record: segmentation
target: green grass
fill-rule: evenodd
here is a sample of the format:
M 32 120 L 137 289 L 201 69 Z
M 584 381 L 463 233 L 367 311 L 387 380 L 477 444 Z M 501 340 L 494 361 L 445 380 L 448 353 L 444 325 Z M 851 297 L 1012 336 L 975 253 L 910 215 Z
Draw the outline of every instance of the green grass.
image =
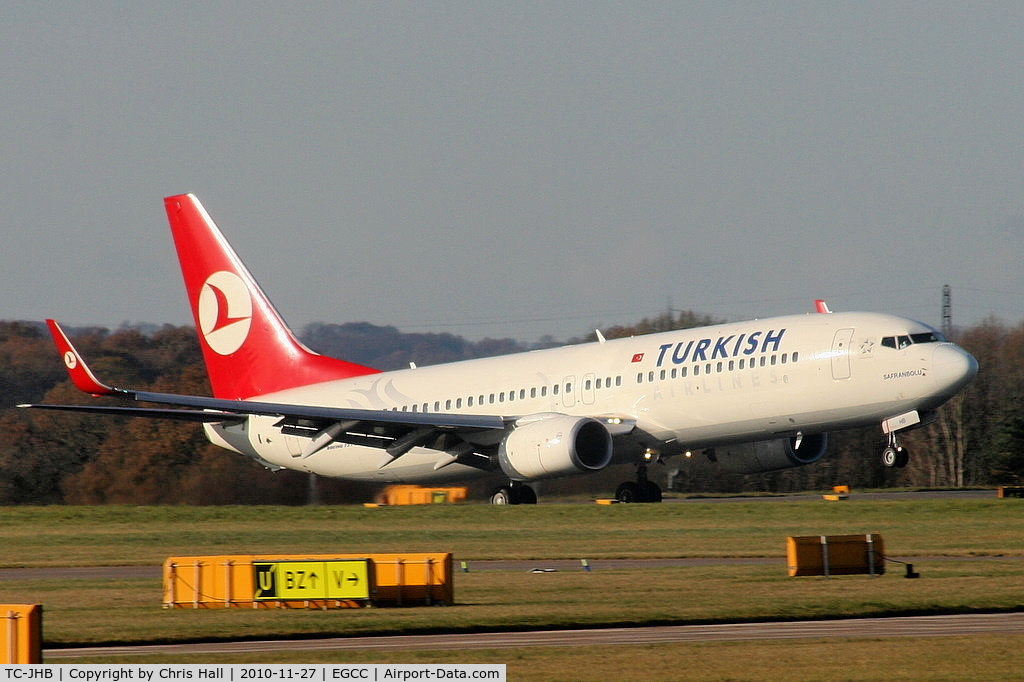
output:
M 157 565 L 169 556 L 217 554 L 449 551 L 470 563 L 470 573 L 455 573 L 456 605 L 443 608 L 366 609 L 322 612 L 298 610 L 162 610 L 160 580 L 0 580 L 0 601 L 44 603 L 46 647 L 109 642 L 162 642 L 228 639 L 587 627 L 1018 610 L 1024 605 L 1024 500 L 992 500 L 729 502 L 692 502 L 657 505 L 546 505 L 498 508 L 481 505 L 372 509 L 357 507 L 97 507 L 7 508 L 0 510 L 0 561 L 5 566 Z M 259 662 L 508 662 L 510 679 L 636 678 L 627 671 L 641 670 L 643 679 L 699 678 L 704 679 L 759 679 L 769 673 L 789 679 L 877 679 L 881 678 L 960 679 L 1019 675 L 1013 662 L 1024 638 L 982 637 L 853 641 L 689 644 L 624 647 L 449 652 L 284 654 L 260 656 Z M 786 535 L 882 533 L 889 556 L 913 561 L 922 578 L 908 581 L 897 564 L 883 577 L 788 578 L 785 567 Z M 769 557 L 768 563 L 602 569 L 533 574 L 526 571 L 472 570 L 473 562 L 491 559 L 602 559 L 623 557 Z M 202 661 L 251 662 L 251 657 L 208 656 Z
M 134 565 L 160 564 L 167 556 L 240 553 L 381 552 L 450 551 L 460 560 L 573 558 L 728 557 L 785 556 L 785 536 L 871 532 L 883 534 L 888 552 L 895 557 L 997 555 L 1024 556 L 1024 499 L 993 500 L 794 502 L 671 503 L 659 505 L 547 505 L 508 507 L 477 505 L 378 508 L 348 507 L 24 507 L 0 509 L 0 566 Z
M 160 580 L 93 581 L 6 581 L 2 584 L 4 600 L 44 604 L 47 646 L 122 642 L 165 642 L 214 639 L 337 636 L 567 628 L 748 621 L 1013 610 L 1024 604 L 1024 560 L 950 561 L 915 566 L 923 573 L 919 580 L 907 580 L 897 575 L 831 578 L 787 578 L 784 565 L 730 565 L 577 571 L 535 574 L 524 571 L 473 571 L 455 576 L 457 605 L 440 608 L 388 608 L 330 611 L 229 609 L 160 609 Z

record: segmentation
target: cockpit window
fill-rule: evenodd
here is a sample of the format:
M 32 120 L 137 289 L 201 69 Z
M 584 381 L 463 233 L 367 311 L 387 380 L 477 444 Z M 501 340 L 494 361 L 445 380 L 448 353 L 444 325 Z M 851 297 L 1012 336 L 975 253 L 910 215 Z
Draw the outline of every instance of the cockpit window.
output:
M 911 334 L 912 343 L 922 343 L 945 342 L 946 340 L 942 334 L 938 332 L 925 332 L 923 333 Z
M 881 346 L 896 349 L 903 349 L 913 344 L 934 343 L 945 342 L 946 340 L 942 334 L 936 331 L 925 332 L 906 335 L 884 337 L 881 342 Z

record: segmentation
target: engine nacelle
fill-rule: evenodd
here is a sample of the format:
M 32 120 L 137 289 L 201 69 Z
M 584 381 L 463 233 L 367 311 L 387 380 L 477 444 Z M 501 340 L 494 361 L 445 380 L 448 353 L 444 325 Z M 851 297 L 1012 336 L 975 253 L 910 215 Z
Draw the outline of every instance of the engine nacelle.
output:
M 798 438 L 785 438 L 719 447 L 715 449 L 715 459 L 727 471 L 746 474 L 759 473 L 803 466 L 815 462 L 824 455 L 827 445 L 827 433 L 801 436 L 797 447 Z
M 523 481 L 599 471 L 608 465 L 612 456 L 612 439 L 606 428 L 594 419 L 552 413 L 528 416 L 518 420 L 514 429 L 505 438 L 499 448 L 498 457 L 501 468 L 510 480 Z

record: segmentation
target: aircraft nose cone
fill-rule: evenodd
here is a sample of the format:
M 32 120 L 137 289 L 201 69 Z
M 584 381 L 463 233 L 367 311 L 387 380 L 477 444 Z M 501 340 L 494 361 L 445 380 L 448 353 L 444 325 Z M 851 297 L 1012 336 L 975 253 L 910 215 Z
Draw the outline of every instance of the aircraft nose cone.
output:
M 979 366 L 977 360 L 969 353 L 954 344 L 944 344 L 937 347 L 934 352 L 933 363 L 933 376 L 940 390 L 948 391 L 951 397 L 969 383 L 978 373 Z

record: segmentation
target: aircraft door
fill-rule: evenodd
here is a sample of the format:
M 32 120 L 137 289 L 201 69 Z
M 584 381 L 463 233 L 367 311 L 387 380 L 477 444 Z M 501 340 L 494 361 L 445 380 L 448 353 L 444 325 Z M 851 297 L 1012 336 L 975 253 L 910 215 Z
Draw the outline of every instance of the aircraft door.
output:
M 852 328 L 839 329 L 835 334 L 833 341 L 831 359 L 832 372 L 834 381 L 849 379 L 851 375 L 850 356 L 850 348 L 854 331 Z
M 581 399 L 584 404 L 590 405 L 595 402 L 595 374 L 591 374 L 584 375 L 582 383 Z

